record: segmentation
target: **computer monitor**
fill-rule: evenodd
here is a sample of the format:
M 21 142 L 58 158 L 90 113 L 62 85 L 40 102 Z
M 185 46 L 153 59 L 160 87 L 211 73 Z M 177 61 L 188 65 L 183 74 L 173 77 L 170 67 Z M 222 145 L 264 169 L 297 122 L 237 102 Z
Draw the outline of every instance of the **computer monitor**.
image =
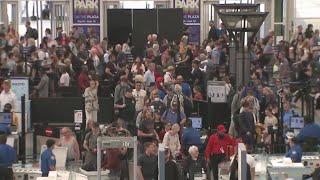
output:
M 192 122 L 192 127 L 196 129 L 201 129 L 202 127 L 202 118 L 200 117 L 189 117 L 189 118 Z
M 291 117 L 290 120 L 290 128 L 295 129 L 302 129 L 304 126 L 304 118 L 302 117 Z
M 3 124 L 11 124 L 12 123 L 13 115 L 14 114 L 10 113 L 0 112 L 0 123 Z

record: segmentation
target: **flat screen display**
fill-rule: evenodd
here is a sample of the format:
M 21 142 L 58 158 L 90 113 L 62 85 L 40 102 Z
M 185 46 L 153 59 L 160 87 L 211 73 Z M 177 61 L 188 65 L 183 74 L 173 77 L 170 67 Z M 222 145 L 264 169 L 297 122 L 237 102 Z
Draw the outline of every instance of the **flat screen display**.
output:
M 0 123 L 3 124 L 11 124 L 12 122 L 12 113 L 8 113 L 0 112 Z
M 200 117 L 192 117 L 188 118 L 192 121 L 192 127 L 196 129 L 201 129 L 202 127 L 202 118 Z
M 304 126 L 304 118 L 302 117 L 291 117 L 290 122 L 290 128 L 295 129 L 302 129 Z

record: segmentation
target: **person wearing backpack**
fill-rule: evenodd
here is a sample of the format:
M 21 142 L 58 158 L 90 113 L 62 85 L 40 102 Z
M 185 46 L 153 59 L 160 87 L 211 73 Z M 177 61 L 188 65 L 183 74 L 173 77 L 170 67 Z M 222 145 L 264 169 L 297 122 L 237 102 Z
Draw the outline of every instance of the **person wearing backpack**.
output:
M 229 134 L 235 137 L 238 135 L 237 132 L 235 125 L 235 120 L 237 120 L 239 113 L 239 111 L 241 107 L 241 95 L 243 90 L 243 86 L 240 85 L 238 88 L 238 89 L 237 93 L 234 94 L 232 99 L 231 106 L 231 121 L 229 129 Z
M 27 39 L 32 38 L 36 40 L 38 39 L 38 32 L 37 30 L 32 28 L 31 25 L 30 21 L 27 21 L 25 25 L 26 29 L 26 31 L 25 38 Z

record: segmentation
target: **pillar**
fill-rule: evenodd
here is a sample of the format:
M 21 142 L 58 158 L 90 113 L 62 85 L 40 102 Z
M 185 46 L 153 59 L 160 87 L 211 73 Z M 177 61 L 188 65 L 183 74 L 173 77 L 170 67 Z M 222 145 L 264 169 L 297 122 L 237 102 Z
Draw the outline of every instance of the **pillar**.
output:
M 219 4 L 219 1 L 217 0 L 202 0 L 204 1 L 200 1 L 200 31 L 201 29 L 200 39 L 201 43 L 206 39 L 209 31 L 209 16 L 210 16 L 209 12 L 209 8 L 211 5 L 212 4 Z M 215 13 L 214 20 L 217 20 L 217 13 Z
M 274 0 L 255 0 L 255 3 L 258 4 L 265 4 L 265 12 L 269 12 L 269 13 L 264 22 L 264 35 L 266 36 L 269 32 L 269 30 L 273 30 L 274 28 L 273 23 L 274 25 Z
M 293 23 L 295 16 L 295 9 L 294 0 L 286 0 L 286 18 L 284 24 L 285 22 L 285 40 L 288 41 L 290 40 L 293 33 L 295 27 L 292 25 L 295 23 Z
M 2 1 L 0 2 L 1 6 L 1 11 L 0 15 L 1 13 L 1 19 L 0 19 L 3 23 L 4 22 L 5 25 L 8 25 L 8 18 L 7 9 L 7 5 L 8 3 L 4 1 Z

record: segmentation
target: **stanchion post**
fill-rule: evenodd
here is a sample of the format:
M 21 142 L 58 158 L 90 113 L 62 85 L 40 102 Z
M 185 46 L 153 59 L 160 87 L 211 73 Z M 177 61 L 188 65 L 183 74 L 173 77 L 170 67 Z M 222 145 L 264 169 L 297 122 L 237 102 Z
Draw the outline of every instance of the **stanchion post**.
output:
M 101 180 L 101 145 L 102 141 L 100 135 L 97 139 L 97 179 L 100 180 Z
M 158 176 L 159 176 L 158 179 L 161 180 L 165 180 L 165 151 L 164 144 L 160 143 L 162 144 L 159 144 L 158 153 L 158 173 L 159 171 Z
M 133 137 L 134 141 L 134 154 L 133 159 L 134 157 L 133 161 L 134 161 L 133 165 L 134 163 L 133 172 L 133 177 L 134 175 L 133 179 L 136 180 L 137 180 L 137 172 L 135 168 L 139 167 L 137 165 L 138 158 L 137 155 L 138 151 L 137 146 L 137 136 L 135 136 Z
M 247 180 L 247 164 L 246 155 L 247 153 L 245 145 L 243 143 L 239 143 L 238 146 L 238 179 L 241 180 Z
M 25 95 L 24 95 L 22 96 L 21 97 L 21 130 L 22 128 L 21 133 L 21 135 L 19 143 L 19 152 L 21 161 L 23 165 L 26 163 L 26 159 L 25 146 L 26 145 L 25 140 L 25 124 L 26 120 L 25 113 L 26 115 L 25 106 Z

